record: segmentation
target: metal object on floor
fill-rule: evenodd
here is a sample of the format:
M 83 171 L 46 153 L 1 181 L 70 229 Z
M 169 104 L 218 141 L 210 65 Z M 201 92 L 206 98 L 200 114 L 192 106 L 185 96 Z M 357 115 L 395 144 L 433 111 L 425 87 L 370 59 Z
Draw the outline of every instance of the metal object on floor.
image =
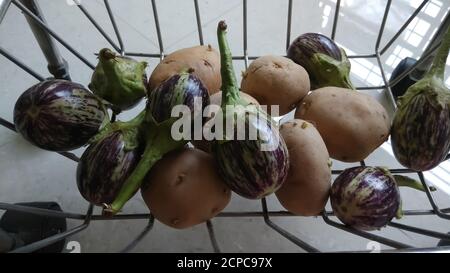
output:
M 81 224 L 65 232 L 21 248 L 14 250 L 14 252 L 31 252 L 47 246 L 76 234 L 87 228 L 91 221 L 130 220 L 149 220 L 142 232 L 127 246 L 121 252 L 128 252 L 135 248 L 144 237 L 152 231 L 155 218 L 149 214 L 120 214 L 110 218 L 100 215 L 93 215 L 93 205 L 90 205 L 86 213 L 77 213 L 53 211 L 3 203 L 0 202 L 0 210 L 7 210 L 27 212 L 39 215 L 63 218 L 81 221 Z M 0 0 L 0 24 L 11 2 L 24 13 L 46 57 L 50 67 L 63 67 L 68 72 L 64 59 L 60 56 L 55 40 L 69 51 L 82 62 L 92 69 L 94 65 L 67 42 L 46 23 L 36 1 L 28 0 Z M 363 90 L 385 90 L 395 109 L 395 100 L 390 89 L 410 72 L 424 64 L 428 58 L 437 48 L 438 44 L 432 44 L 423 55 L 421 60 L 391 82 L 387 79 L 381 58 L 413 21 L 430 0 L 423 0 L 417 8 L 394 35 L 383 45 L 383 36 L 390 11 L 392 0 L 388 0 L 383 15 L 375 45 L 375 52 L 371 54 L 349 56 L 350 59 L 370 58 L 376 60 L 380 69 L 384 84 L 380 86 L 361 86 L 356 89 Z M 79 5 L 79 9 L 112 47 L 122 55 L 164 59 L 165 54 L 156 0 L 152 0 L 148 8 L 152 9 L 159 49 L 159 53 L 133 52 L 126 52 L 126 41 L 123 40 L 112 9 L 108 0 L 103 1 L 118 43 L 111 38 L 84 6 Z M 222 212 L 216 217 L 223 218 L 233 218 L 254 217 L 261 218 L 273 230 L 302 249 L 309 252 L 320 252 L 320 246 L 314 246 L 285 229 L 273 220 L 282 217 L 297 217 L 286 211 L 272 211 L 268 208 L 266 200 L 262 199 L 262 211 L 250 211 Z M 333 212 L 327 211 L 320 216 L 324 223 L 348 233 L 395 248 L 385 252 L 446 252 L 450 251 L 449 247 L 423 248 L 416 248 L 407 244 L 369 232 L 360 231 L 341 224 L 331 219 Z M 426 189 L 425 193 L 432 209 L 410 210 L 404 211 L 404 215 L 410 217 L 433 216 L 450 221 L 450 208 L 440 208 L 437 204 L 422 173 L 407 169 L 391 169 L 391 173 L 416 174 Z M 243 28 L 243 55 L 234 55 L 232 60 L 243 60 L 248 68 L 249 61 L 258 58 L 258 56 L 250 56 L 248 50 L 248 30 L 247 26 L 248 0 L 242 0 Z M 395 228 L 400 230 L 444 240 L 448 240 L 450 235 L 425 228 L 415 227 L 397 222 L 391 222 L 387 228 Z M 0 46 L 0 54 L 40 81 L 46 79 Z M 197 25 L 199 44 L 204 44 L 200 1 L 193 0 L 192 12 Z M 288 7 L 287 13 L 286 46 L 288 47 L 291 41 L 292 15 L 294 7 L 293 0 L 285 0 Z M 221 252 L 220 242 L 216 237 L 212 219 L 205 224 L 211 242 L 212 250 L 216 252 Z M 336 0 L 331 37 L 335 38 L 339 19 L 341 0 Z M 14 124 L 0 118 L 0 125 L 15 131 Z M 59 153 L 74 161 L 78 161 L 77 157 L 71 153 Z M 333 175 L 339 175 L 343 170 L 332 170 Z
M 0 23 L 1 23 L 10 5 L 11 1 L 12 0 L 0 0 Z
M 44 29 L 36 22 L 29 16 L 25 16 L 39 45 L 47 60 L 48 64 L 48 70 L 55 78 L 62 79 L 70 80 L 70 76 L 68 70 L 68 64 L 61 56 L 59 50 L 54 41 L 47 31 Z M 39 6 L 35 0 L 19 0 L 22 4 L 45 24 L 46 22 L 41 10 Z

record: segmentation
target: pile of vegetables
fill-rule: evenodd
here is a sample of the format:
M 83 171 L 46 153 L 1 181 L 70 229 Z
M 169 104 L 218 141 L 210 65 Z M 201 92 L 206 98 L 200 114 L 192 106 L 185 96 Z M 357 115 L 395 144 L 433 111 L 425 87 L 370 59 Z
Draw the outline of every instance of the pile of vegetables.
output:
M 371 96 L 355 91 L 350 78 L 351 65 L 344 50 L 340 48 L 330 39 L 322 34 L 308 33 L 297 37 L 288 49 L 288 57 L 298 64 L 304 67 L 308 72 L 311 79 L 311 85 L 314 90 L 299 104 L 296 113 L 296 118 L 313 122 L 322 136 L 330 155 L 334 159 L 351 163 L 363 161 L 368 156 L 388 139 L 390 130 L 390 122 L 388 113 L 382 105 Z
M 14 121 L 18 132 L 32 144 L 49 151 L 68 151 L 87 146 L 79 162 L 76 174 L 77 186 L 82 196 L 91 203 L 103 207 L 104 215 L 113 216 L 126 209 L 126 203 L 139 192 L 151 213 L 163 224 L 179 229 L 189 228 L 213 218 L 226 208 L 233 192 L 247 199 L 259 199 L 274 194 L 284 208 L 295 215 L 316 216 L 322 214 L 329 199 L 336 216 L 346 225 L 363 230 L 373 230 L 385 227 L 394 217 L 401 218 L 402 203 L 399 186 L 407 186 L 424 191 L 423 185 L 408 177 L 393 175 L 386 168 L 365 166 L 345 169 L 332 184 L 332 159 L 350 163 L 363 161 L 387 140 L 392 132 L 392 146 L 399 162 L 409 168 L 420 171 L 433 169 L 446 157 L 450 149 L 450 93 L 443 83 L 445 62 L 450 48 L 450 32 L 446 35 L 428 75 L 411 88 L 400 100 L 392 127 L 387 111 L 376 99 L 355 90 L 350 78 L 351 65 L 344 50 L 323 34 L 309 33 L 299 36 L 288 49 L 287 57 L 269 55 L 258 58 L 243 72 L 241 84 L 237 81 L 227 37 L 227 24 L 222 20 L 217 27 L 218 51 L 210 46 L 198 46 L 175 51 L 158 64 L 150 76 L 146 75 L 147 63 L 121 56 L 106 48 L 99 51 L 97 65 L 87 88 L 80 84 L 56 79 L 48 80 L 31 87 L 20 96 L 14 108 Z M 147 103 L 138 115 L 129 121 L 110 121 L 108 108 L 116 115 L 136 107 L 143 98 Z M 174 129 L 182 118 L 172 115 L 181 106 L 190 117 L 181 138 L 174 137 Z M 294 112 L 296 118 L 279 124 L 273 119 Z M 205 132 L 215 132 L 215 139 L 207 138 Z M 202 138 L 194 138 L 199 124 Z M 244 136 L 237 134 L 243 125 L 246 131 Z

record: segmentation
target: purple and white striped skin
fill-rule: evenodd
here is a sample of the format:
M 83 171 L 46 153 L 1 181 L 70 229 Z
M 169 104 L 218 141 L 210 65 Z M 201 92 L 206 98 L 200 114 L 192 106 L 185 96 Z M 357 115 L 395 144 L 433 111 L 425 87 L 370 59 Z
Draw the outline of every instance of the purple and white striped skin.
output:
M 172 110 L 175 106 L 182 105 L 188 106 L 194 112 L 194 106 L 195 98 L 201 99 L 202 104 L 200 110 L 202 111 L 210 103 L 208 91 L 199 78 L 190 73 L 181 73 L 175 75 L 168 79 L 150 93 L 149 103 L 147 107 L 149 115 L 151 113 L 156 122 L 160 123 L 171 118 L 171 114 Z M 194 114 L 203 114 L 202 112 Z
M 380 229 L 388 224 L 397 214 L 401 206 L 400 192 L 394 178 L 387 169 L 376 167 L 357 167 L 348 169 L 339 175 L 332 186 L 331 193 L 331 205 L 336 216 L 345 224 L 354 228 L 367 231 Z
M 439 165 L 446 157 L 450 150 L 450 108 L 448 103 L 440 105 L 437 98 L 426 93 L 420 93 L 406 103 L 400 105 L 394 119 L 392 128 L 391 141 L 394 154 L 397 160 L 404 166 L 417 171 L 427 171 L 432 169 Z
M 351 65 L 344 51 L 335 44 L 333 40 L 324 35 L 317 33 L 305 33 L 294 40 L 288 49 L 286 56 L 304 68 L 308 73 L 310 77 L 312 90 L 318 89 L 322 87 L 333 86 L 351 89 L 354 89 L 349 77 Z
M 119 130 L 115 132 L 96 143 L 90 145 L 83 154 L 77 168 L 77 185 L 80 192 L 87 201 L 99 206 L 113 202 L 126 180 L 132 172 L 139 161 L 142 151 L 141 147 L 136 147 L 127 151 L 123 134 Z
M 245 123 L 247 128 L 256 128 L 258 135 L 262 135 L 268 137 L 268 141 L 256 140 L 235 140 L 228 141 L 221 144 L 216 143 L 213 147 L 214 154 L 218 163 L 219 168 L 219 172 L 228 186 L 235 192 L 243 197 L 250 199 L 260 199 L 269 195 L 277 191 L 283 184 L 286 181 L 289 169 L 289 154 L 285 142 L 279 133 L 274 127 L 269 120 L 263 122 L 246 118 Z M 261 143 L 275 147 L 274 151 L 263 151 Z M 265 118 L 262 115 L 260 119 Z
M 222 117 L 216 115 L 215 119 L 222 118 L 223 124 L 227 124 L 228 120 L 234 121 L 232 125 L 233 132 L 225 132 L 223 140 L 217 140 L 213 142 L 213 151 L 219 168 L 219 172 L 228 186 L 236 193 L 246 198 L 253 199 L 260 199 L 278 190 L 286 180 L 289 168 L 289 155 L 287 147 L 271 117 L 258 106 L 248 108 L 244 111 L 239 111 L 239 106 L 246 106 L 250 104 L 241 98 L 232 61 L 232 56 L 226 35 L 227 26 L 224 20 L 218 23 L 217 33 L 221 57 L 222 95 Z M 240 124 L 245 124 L 246 133 L 238 138 Z M 228 135 L 234 134 L 233 140 L 229 140 Z M 252 134 L 257 138 L 249 138 Z
M 421 80 L 409 87 L 404 96 L 399 99 L 398 107 L 394 117 L 392 129 L 392 145 L 395 156 L 402 165 L 417 171 L 428 171 L 439 165 L 445 158 L 450 150 L 450 91 L 444 82 L 445 76 L 446 61 L 448 57 L 450 49 L 450 29 L 449 27 L 434 58 L 432 66 L 425 76 Z
M 333 58 L 338 61 L 342 61 L 342 55 L 339 47 L 335 44 L 333 40 L 324 35 L 317 33 L 305 33 L 294 40 L 288 50 L 288 57 L 296 60 L 296 62 L 301 63 L 302 66 L 308 64 L 313 55 L 317 53 L 321 53 L 329 56 Z
M 189 141 L 184 139 L 180 140 L 174 140 L 171 130 L 176 119 L 171 116 L 173 107 L 186 105 L 193 114 L 202 114 L 204 109 L 209 103 L 209 94 L 207 90 L 199 79 L 188 71 L 173 76 L 164 82 L 149 94 L 149 101 L 146 107 L 145 116 L 145 120 L 140 127 L 145 143 L 145 147 L 139 162 L 136 167 L 124 183 L 124 185 L 117 195 L 113 202 L 105 203 L 103 213 L 107 215 L 114 215 L 120 211 L 125 204 L 136 192 L 140 187 L 145 177 L 156 162 L 158 162 L 165 154 L 185 146 Z M 202 104 L 199 108 L 199 113 L 194 112 L 195 108 L 195 97 L 202 98 Z
M 106 111 L 101 101 L 93 94 L 79 84 L 62 80 L 49 80 L 40 83 L 32 87 L 23 93 L 16 102 L 14 110 L 14 122 L 17 130 L 26 140 L 43 149 L 53 151 L 67 151 L 79 148 L 86 144 L 93 136 L 97 134 L 105 119 L 106 115 Z

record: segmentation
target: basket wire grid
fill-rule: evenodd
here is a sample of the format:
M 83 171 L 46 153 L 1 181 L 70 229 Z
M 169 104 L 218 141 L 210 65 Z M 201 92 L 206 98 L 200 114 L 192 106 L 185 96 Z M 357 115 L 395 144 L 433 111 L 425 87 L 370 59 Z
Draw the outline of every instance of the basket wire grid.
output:
M 70 79 L 68 68 L 64 59 L 60 56 L 55 40 L 67 49 L 88 67 L 94 70 L 95 66 L 86 59 L 47 24 L 36 0 L 0 0 L 0 24 L 11 3 L 23 12 L 48 62 L 49 71 L 56 78 Z M 0 210 L 7 210 L 30 213 L 37 215 L 79 220 L 82 224 L 64 232 L 12 251 L 22 253 L 35 251 L 67 238 L 86 229 L 92 221 L 109 220 L 127 220 L 148 219 L 148 224 L 140 234 L 120 252 L 129 252 L 151 231 L 155 220 L 151 214 L 120 214 L 113 217 L 107 217 L 93 214 L 94 205 L 90 204 L 85 214 L 78 213 L 60 212 L 17 205 L 0 202 Z M 392 0 L 387 0 L 380 28 L 377 37 L 374 54 L 349 56 L 350 59 L 357 58 L 375 58 L 380 69 L 384 85 L 380 86 L 361 86 L 357 90 L 386 90 L 391 104 L 395 107 L 395 101 L 390 88 L 412 71 L 422 65 L 438 48 L 439 42 L 432 43 L 417 63 L 392 81 L 389 81 L 380 58 L 400 36 L 403 32 L 430 0 L 423 0 L 417 8 L 403 24 L 393 37 L 382 47 L 381 43 Z M 156 0 L 150 0 L 152 9 L 160 53 L 140 53 L 127 51 L 108 0 L 103 1 L 118 43 L 113 40 L 79 1 L 73 0 L 80 10 L 98 31 L 117 52 L 124 56 L 155 58 L 164 59 L 165 53 L 158 16 L 158 12 Z M 320 252 L 320 249 L 299 238 L 272 221 L 276 217 L 295 217 L 287 211 L 272 211 L 268 208 L 266 199 L 261 199 L 261 211 L 247 212 L 223 212 L 216 217 L 262 217 L 269 227 L 305 251 L 310 252 Z M 326 224 L 336 228 L 384 245 L 394 248 L 396 252 L 433 252 L 450 251 L 450 247 L 423 248 L 419 249 L 405 243 L 368 232 L 357 230 L 330 219 L 334 214 L 330 211 L 324 211 L 320 216 Z M 429 188 L 422 172 L 418 172 L 408 169 L 390 169 L 393 174 L 416 174 L 425 188 L 425 193 L 432 208 L 431 210 L 407 210 L 403 212 L 407 216 L 417 216 L 434 215 L 443 219 L 450 220 L 450 208 L 441 209 L 438 205 Z M 391 221 L 387 226 L 410 232 L 439 239 L 450 240 L 450 235 L 443 233 Z M 247 69 L 250 60 L 255 60 L 258 56 L 249 56 L 247 42 L 247 20 L 248 0 L 243 0 L 243 55 L 232 56 L 234 60 L 243 60 Z M 5 57 L 38 80 L 42 81 L 46 79 L 0 46 L 0 54 Z M 198 0 L 193 0 L 193 6 L 197 25 L 199 44 L 204 45 L 200 8 Z M 293 0 L 288 0 L 286 39 L 286 48 L 291 44 L 291 35 Z M 221 252 L 212 222 L 207 220 L 206 226 L 214 252 Z M 341 4 L 341 0 L 336 0 L 336 4 L 332 26 L 331 39 L 335 38 Z M 14 131 L 16 127 L 12 123 L 0 117 L 0 125 Z M 76 162 L 80 159 L 74 154 L 61 151 L 61 155 Z M 333 170 L 332 174 L 337 176 L 344 170 Z M 449 19 L 449 11 L 443 24 L 447 26 Z M 360 162 L 364 166 L 366 162 Z

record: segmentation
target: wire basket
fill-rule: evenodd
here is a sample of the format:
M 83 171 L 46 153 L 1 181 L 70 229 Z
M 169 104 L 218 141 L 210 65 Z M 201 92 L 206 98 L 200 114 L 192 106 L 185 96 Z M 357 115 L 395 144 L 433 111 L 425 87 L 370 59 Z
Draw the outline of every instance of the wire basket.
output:
M 48 62 L 49 71 L 56 78 L 71 79 L 67 64 L 60 54 L 58 48 L 57 43 L 63 46 L 88 67 L 94 70 L 95 66 L 57 33 L 46 22 L 43 14 L 38 5 L 38 1 L 26 0 L 0 0 L 0 24 L 11 3 L 23 12 Z M 86 229 L 93 221 L 112 220 L 148 220 L 148 224 L 140 234 L 121 251 L 126 252 L 130 251 L 152 230 L 155 218 L 150 214 L 120 214 L 111 218 L 94 214 L 94 208 L 91 203 L 86 213 L 79 213 L 59 212 L 16 205 L 0 202 L 0 210 L 5 210 L 25 212 L 43 216 L 47 216 L 77 220 L 81 225 L 64 232 L 15 250 L 13 252 L 32 252 L 67 238 Z M 384 31 L 393 0 L 387 0 L 375 45 L 375 50 L 374 54 L 358 55 L 350 55 L 349 59 L 375 59 L 381 72 L 383 82 L 382 86 L 361 86 L 358 90 L 385 90 L 389 101 L 395 110 L 395 100 L 390 88 L 416 68 L 426 63 L 428 57 L 432 55 L 440 43 L 432 43 L 421 58 L 419 62 L 392 81 L 389 81 L 381 57 L 393 44 L 407 28 L 430 0 L 424 0 L 403 24 L 395 35 L 382 47 L 382 40 Z M 158 6 L 156 0 L 149 1 L 153 11 L 153 17 L 158 40 L 159 52 L 155 53 L 131 52 L 125 50 L 124 42 L 113 12 L 108 0 L 104 0 L 104 5 L 116 37 L 112 39 L 83 5 L 81 1 L 72 0 L 80 10 L 104 39 L 120 54 L 128 56 L 162 59 L 166 56 L 158 14 Z M 321 252 L 320 246 L 310 244 L 273 221 L 276 217 L 297 217 L 286 211 L 275 211 L 268 209 L 267 199 L 262 199 L 260 211 L 246 212 L 241 211 L 231 212 L 223 212 L 217 216 L 222 218 L 253 217 L 260 217 L 273 230 L 305 251 L 310 252 Z M 333 219 L 333 211 L 324 211 L 321 216 L 323 223 L 352 234 L 393 248 L 397 251 L 419 252 L 426 251 L 450 251 L 450 248 L 441 247 L 431 248 L 415 248 L 405 243 L 369 232 L 360 231 L 344 225 Z M 419 217 L 429 215 L 450 221 L 450 208 L 440 208 L 429 188 L 423 173 L 407 169 L 390 169 L 393 174 L 416 174 L 425 187 L 425 193 L 432 209 L 410 210 L 403 211 L 406 216 Z M 234 56 L 232 60 L 241 60 L 248 68 L 249 61 L 258 58 L 248 54 L 248 5 L 247 0 L 243 0 L 243 54 Z M 391 221 L 390 227 L 417 234 L 450 241 L 450 235 L 444 233 Z M 0 54 L 41 82 L 45 78 L 0 46 Z M 192 0 L 192 13 L 196 20 L 199 44 L 204 45 L 202 18 L 199 0 Z M 286 0 L 288 4 L 286 33 L 286 47 L 290 46 L 293 8 L 294 0 Z M 211 220 L 206 223 L 213 252 L 220 252 L 221 248 L 216 237 L 214 227 Z M 334 39 L 336 35 L 341 4 L 341 0 L 336 0 L 330 37 Z M 11 130 L 15 130 L 14 124 L 0 117 L 0 124 Z M 74 153 L 62 152 L 61 155 L 76 162 L 80 159 Z M 343 170 L 332 170 L 333 175 L 339 175 Z M 360 163 L 365 166 L 365 161 Z

